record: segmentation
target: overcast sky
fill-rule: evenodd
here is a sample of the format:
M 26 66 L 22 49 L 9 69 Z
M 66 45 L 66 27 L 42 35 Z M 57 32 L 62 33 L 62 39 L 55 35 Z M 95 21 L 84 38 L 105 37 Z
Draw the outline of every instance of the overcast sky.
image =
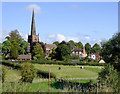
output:
M 39 34 L 40 41 L 47 43 L 51 43 L 55 41 L 59 41 L 60 42 L 63 40 L 67 41 L 72 40 L 76 41 L 74 42 L 78 42 L 80 41 L 84 44 L 88 42 L 92 45 L 96 43 L 99 43 L 104 40 L 108 40 L 110 38 L 117 32 L 118 32 L 118 3 L 116 2 L 18 2 L 3 2 L 2 5 L 2 32 L 3 36 L 1 37 L 0 38 L 3 39 L 7 35 L 8 35 L 10 31 L 17 29 L 26 41 L 27 39 L 27 35 L 30 34 L 32 15 L 32 10 L 34 7 L 35 13 L 35 17 L 36 33 Z

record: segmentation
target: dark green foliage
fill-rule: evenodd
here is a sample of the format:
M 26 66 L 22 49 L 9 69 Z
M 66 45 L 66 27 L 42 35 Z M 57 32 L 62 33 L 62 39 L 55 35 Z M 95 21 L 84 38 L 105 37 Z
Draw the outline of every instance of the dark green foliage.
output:
M 49 56 L 52 58 L 50 59 L 55 59 L 56 57 L 56 49 L 55 46 L 52 50 L 52 51 Z
M 91 58 L 85 57 L 84 61 L 87 62 L 91 63 L 95 61 Z
M 61 60 L 63 60 L 63 58 L 69 56 L 71 52 L 71 51 L 68 47 L 67 45 L 63 44 L 59 45 L 58 46 L 56 49 L 56 59 Z
M 16 69 L 21 69 L 23 67 L 20 65 L 6 60 L 2 60 L 1 62 L 0 60 L 0 64 L 4 64 L 3 65 L 12 67 Z
M 36 60 L 32 60 L 28 62 L 31 63 L 36 64 L 34 63 L 41 64 L 49 64 L 62 65 L 83 65 L 96 66 L 104 66 L 106 64 L 101 63 L 91 62 L 87 63 L 87 61 L 85 64 L 85 61 L 81 61 L 78 63 L 74 63 L 62 61 L 58 61 L 48 60 L 42 60 L 34 61 Z M 18 62 L 23 63 L 25 61 L 20 61 Z M 27 62 L 27 61 L 26 60 L 26 62 Z
M 12 46 L 10 50 L 10 55 L 11 59 L 17 59 L 18 55 L 19 55 L 18 50 L 16 47 L 17 46 Z
M 52 43 L 55 44 L 56 44 L 58 47 L 59 43 L 60 42 L 56 41 Z
M 10 53 L 10 58 L 13 59 L 15 59 L 19 56 L 17 55 L 23 54 L 27 54 L 27 52 L 28 42 L 24 41 L 24 39 L 22 39 L 21 34 L 20 36 L 19 31 L 15 30 L 16 31 L 12 31 L 8 34 L 10 35 L 6 37 L 7 41 L 4 41 L 2 44 L 2 51 L 4 58 L 7 58 L 7 54 L 9 56 Z
M 37 70 L 37 76 L 44 78 L 49 78 L 49 72 L 43 71 L 41 70 Z M 56 75 L 52 73 L 50 73 L 50 78 L 56 78 Z
M 41 59 L 45 58 L 44 52 L 43 49 L 39 43 L 37 43 L 33 46 L 32 55 L 35 60 L 35 56 L 36 58 L 37 59 Z
M 37 71 L 35 70 L 33 65 L 30 63 L 23 63 L 22 65 L 21 76 L 22 76 L 21 80 L 24 82 L 28 82 L 32 83 L 34 77 L 36 77 L 36 75 Z
M 2 45 L 2 50 L 3 56 L 7 57 L 5 56 L 9 53 L 10 53 L 11 46 L 11 42 L 8 40 L 6 41 L 5 41 L 2 43 L 3 47 Z
M 102 44 L 102 49 L 101 54 L 106 63 L 112 63 L 110 64 L 116 63 L 120 63 L 120 32 L 116 33 L 111 39 L 108 40 L 110 41 L 100 43 Z
M 12 41 L 14 40 L 18 42 L 18 43 L 22 41 L 23 40 L 21 36 L 22 35 L 20 35 L 18 30 L 13 30 L 15 31 L 12 31 L 8 34 L 10 35 L 6 37 L 7 40 Z
M 96 43 L 95 43 L 92 48 L 91 51 L 93 53 L 100 53 L 101 49 L 101 47 Z
M 77 47 L 78 48 L 83 48 L 83 44 L 80 42 L 79 42 L 75 44 Z
M 105 67 L 99 74 L 98 81 L 99 79 L 100 88 L 103 90 L 105 90 L 105 93 L 107 91 L 111 92 L 109 91 L 114 92 L 118 92 L 120 89 L 119 85 L 120 87 L 120 81 L 117 70 L 114 69 L 113 65 L 107 64 Z
M 71 55 L 70 54 L 69 59 L 80 59 L 79 55 Z
M 72 50 L 74 48 L 75 44 L 73 40 L 71 40 L 67 43 L 70 45 L 70 50 Z
M 86 43 L 85 46 L 85 50 L 88 55 L 90 54 L 91 50 L 91 45 L 88 43 Z

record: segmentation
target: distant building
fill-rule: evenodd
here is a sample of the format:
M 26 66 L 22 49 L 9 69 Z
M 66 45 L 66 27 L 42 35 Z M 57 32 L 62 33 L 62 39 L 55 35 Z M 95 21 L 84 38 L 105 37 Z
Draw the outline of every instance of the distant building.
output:
M 32 60 L 31 55 L 19 55 L 17 59 L 18 60 L 31 60 L 31 58 Z
M 95 60 L 96 59 L 100 59 L 101 58 L 99 54 L 100 53 L 92 53 L 87 57 L 90 58 L 91 58 Z
M 56 44 L 45 44 L 45 53 L 46 51 L 45 55 L 48 56 L 49 56 L 50 52 L 52 52 L 53 47 L 54 48 L 57 48 Z
M 71 55 L 78 55 L 83 58 L 85 58 L 87 55 L 85 51 L 85 47 L 82 48 L 84 49 L 77 48 L 76 45 L 72 51 Z
M 97 63 L 104 63 L 106 62 L 102 59 Z

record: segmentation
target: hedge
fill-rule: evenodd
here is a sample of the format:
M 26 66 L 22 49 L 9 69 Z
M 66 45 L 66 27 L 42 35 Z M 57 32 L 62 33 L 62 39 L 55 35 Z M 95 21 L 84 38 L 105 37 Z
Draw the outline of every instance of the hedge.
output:
M 3 60 L 5 61 L 0 61 L 0 64 L 2 64 L 6 66 L 9 66 L 15 69 L 20 69 L 18 70 L 22 69 L 22 66 L 19 64 L 14 63 L 9 61 Z M 37 72 L 37 76 L 42 77 L 40 76 L 45 77 L 49 78 L 49 72 L 44 71 L 37 69 L 36 68 Z M 52 78 L 56 78 L 56 75 L 54 73 L 50 73 L 50 77 Z M 23 62 L 22 61 L 22 63 L 23 63 Z
M 102 63 L 96 63 L 94 62 L 90 63 L 92 62 L 86 63 L 83 62 L 85 61 L 81 61 L 78 63 L 74 63 L 62 61 L 58 61 L 46 60 L 40 60 L 38 61 L 32 60 L 27 62 L 31 63 L 36 64 L 34 63 L 41 64 L 53 64 L 57 65 L 55 64 L 60 65 L 74 65 L 72 66 L 79 65 L 83 65 L 96 66 L 104 66 L 106 64 Z M 25 61 L 17 61 L 21 63 Z

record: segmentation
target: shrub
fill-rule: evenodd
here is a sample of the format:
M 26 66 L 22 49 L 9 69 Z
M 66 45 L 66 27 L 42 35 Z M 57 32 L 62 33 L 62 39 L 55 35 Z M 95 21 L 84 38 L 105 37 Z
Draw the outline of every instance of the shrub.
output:
M 32 82 L 34 77 L 36 77 L 36 75 L 37 71 L 35 70 L 33 65 L 30 63 L 24 63 L 22 66 L 21 76 L 22 76 L 21 80 L 24 82 L 30 82 L 31 83 Z

